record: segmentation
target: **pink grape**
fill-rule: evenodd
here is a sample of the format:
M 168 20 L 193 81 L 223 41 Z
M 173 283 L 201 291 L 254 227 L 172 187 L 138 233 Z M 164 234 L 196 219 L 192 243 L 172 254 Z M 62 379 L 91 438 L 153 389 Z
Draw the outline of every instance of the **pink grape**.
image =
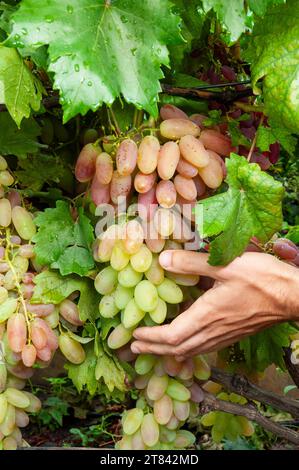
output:
M 210 160 L 209 155 L 200 139 L 196 139 L 193 135 L 184 135 L 180 140 L 179 145 L 182 157 L 194 166 L 200 168 L 207 166 Z
M 173 402 L 173 412 L 175 416 L 176 416 L 178 420 L 183 421 L 187 420 L 189 416 L 190 410 L 190 402 L 187 401 L 183 402 L 182 402 L 175 400 Z
M 230 138 L 213 129 L 206 129 L 201 132 L 200 139 L 206 149 L 211 150 L 221 155 L 225 156 L 229 156 L 233 150 Z
M 132 179 L 131 175 L 124 176 L 120 175 L 117 171 L 114 171 L 111 183 L 110 192 L 111 199 L 113 203 L 117 204 L 119 196 L 120 197 L 127 197 L 129 194 L 131 190 L 132 183 Z
M 178 163 L 180 159 L 180 150 L 178 144 L 174 142 L 166 142 L 161 148 L 158 159 L 158 174 L 162 180 L 170 180 L 173 176 L 176 170 Z
M 24 346 L 22 350 L 22 360 L 25 366 L 28 367 L 32 367 L 35 362 L 37 354 L 36 348 L 32 344 L 28 344 Z
M 93 177 L 95 173 L 96 165 L 96 160 L 97 156 L 100 152 L 100 148 L 91 143 L 85 145 L 82 149 L 78 157 L 75 168 L 75 173 L 76 179 L 80 182 L 85 182 L 90 181 Z
M 221 184 L 223 180 L 224 175 L 223 174 L 222 166 L 217 157 L 216 158 L 213 151 L 213 153 L 209 151 L 210 161 L 208 165 L 204 168 L 199 169 L 199 174 L 202 179 L 206 185 L 207 186 L 212 189 L 214 189 L 218 188 Z
M 149 174 L 152 173 L 156 170 L 158 161 L 158 157 L 160 149 L 160 144 L 157 138 L 150 135 L 143 138 L 139 146 L 138 153 L 137 164 L 140 171 L 145 174 Z
M 186 113 L 180 109 L 175 106 L 170 104 L 165 104 L 167 105 L 163 105 L 160 109 L 160 115 L 162 120 L 173 119 L 188 119 L 188 117 Z
M 275 254 L 283 259 L 290 260 L 294 260 L 299 253 L 299 249 L 298 248 L 294 243 L 287 239 L 286 239 L 281 238 L 276 240 L 273 244 L 273 251 Z
M 177 192 L 185 199 L 189 201 L 192 201 L 196 199 L 197 194 L 197 190 L 194 182 L 193 179 L 186 178 L 178 174 L 178 175 L 175 176 L 174 181 L 174 185 Z
M 151 447 L 158 443 L 159 437 L 159 428 L 158 424 L 155 419 L 154 415 L 150 413 L 148 413 L 148 414 L 144 416 L 141 426 L 141 431 L 142 439 L 146 446 Z
M 79 313 L 78 307 L 75 303 L 68 299 L 64 299 L 66 300 L 62 301 L 59 307 L 59 312 L 62 317 L 66 320 L 73 325 L 77 326 L 81 326 L 85 323 L 81 321 Z
M 141 194 L 138 195 L 138 212 L 141 218 L 145 221 L 150 221 L 153 217 L 155 213 L 157 206 L 156 192 L 156 188 L 154 185 L 148 192 Z
M 97 156 L 96 161 L 96 176 L 97 180 L 100 184 L 105 185 L 109 184 L 111 181 L 113 173 L 113 162 L 111 156 L 107 153 L 103 152 Z
M 37 350 L 37 357 L 43 361 L 46 362 L 50 361 L 50 360 L 52 356 L 52 352 L 49 346 L 47 346 L 45 347 Z
M 206 128 L 205 127 L 203 123 L 207 119 L 209 118 L 205 115 L 199 114 L 192 114 L 189 119 L 193 122 L 199 127 L 202 129 Z
M 37 349 L 42 349 L 46 346 L 47 342 L 47 337 L 46 333 L 43 329 L 33 322 L 31 325 L 31 335 L 32 341 L 34 345 Z
M 160 132 L 162 136 L 171 140 L 175 140 L 179 139 L 184 136 L 189 135 L 196 137 L 200 135 L 200 128 L 192 121 L 180 118 L 179 119 L 175 118 L 175 119 L 171 118 L 163 121 L 160 126 Z
M 206 193 L 206 189 L 207 189 L 205 184 L 201 177 L 198 174 L 193 180 L 195 184 L 197 191 L 197 197 L 201 197 Z
M 126 139 L 122 141 L 117 150 L 116 157 L 116 165 L 118 173 L 122 176 L 127 176 L 132 174 L 136 167 L 138 151 L 136 143 L 130 139 Z
M 157 176 L 156 172 L 155 172 L 148 174 L 144 174 L 140 172 L 138 172 L 135 177 L 134 180 L 134 184 L 135 190 L 139 193 L 146 193 L 151 190 L 151 189 L 154 185 L 156 181 Z
M 150 400 L 156 401 L 163 397 L 166 391 L 168 384 L 168 376 L 166 375 L 160 376 L 160 377 L 154 374 L 153 374 L 150 379 L 147 385 L 147 394 Z
M 174 206 L 176 202 L 177 194 L 177 192 L 175 186 L 172 181 L 165 181 L 161 180 L 158 184 L 156 188 L 156 195 L 158 203 L 163 207 L 168 209 Z
M 223 65 L 221 68 L 222 75 L 229 81 L 232 82 L 237 80 L 237 76 L 234 70 L 230 67 L 226 65 Z
M 21 352 L 24 347 L 26 343 L 27 337 L 27 330 L 25 318 L 22 314 L 16 313 L 9 318 L 7 324 L 7 333 L 9 345 L 12 351 L 17 352 Z
M 90 190 L 92 200 L 96 205 L 105 204 L 109 203 L 110 199 L 110 185 L 104 185 L 98 181 L 97 174 L 95 174 L 93 178 Z
M 173 403 L 171 399 L 168 395 L 163 395 L 162 397 L 154 402 L 154 415 L 155 419 L 160 425 L 164 425 L 168 423 L 172 416 L 173 412 Z
M 198 173 L 198 168 L 193 165 L 182 158 L 180 158 L 176 169 L 178 173 L 182 176 L 186 178 L 194 178 Z
M 51 314 L 55 309 L 55 308 L 54 304 L 33 304 L 27 303 L 27 309 L 29 312 L 34 314 L 38 316 L 39 317 L 44 317 Z

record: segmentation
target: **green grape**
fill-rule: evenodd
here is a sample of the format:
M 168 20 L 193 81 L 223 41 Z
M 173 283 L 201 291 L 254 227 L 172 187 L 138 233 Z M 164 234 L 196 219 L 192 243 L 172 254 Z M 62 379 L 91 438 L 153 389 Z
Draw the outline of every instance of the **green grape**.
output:
M 31 393 L 26 391 L 23 391 L 23 392 L 27 397 L 29 400 L 29 405 L 25 408 L 26 412 L 31 413 L 37 413 L 41 408 L 41 402 L 39 398 Z
M 95 288 L 100 294 L 104 295 L 112 293 L 115 289 L 117 284 L 118 272 L 114 270 L 110 265 L 99 272 L 95 279 Z
M 73 364 L 81 364 L 85 359 L 85 352 L 81 344 L 75 340 L 67 334 L 61 334 L 59 337 L 59 347 L 62 353 L 67 359 L 67 360 Z
M 25 408 L 29 406 L 30 405 L 30 401 L 26 395 L 22 391 L 12 388 L 8 387 L 5 392 L 5 396 L 8 402 L 9 403 L 14 406 L 18 408 Z
M 1 393 L 5 390 L 7 379 L 7 370 L 5 364 L 1 363 L 3 364 L 0 363 L 0 393 Z
M 13 437 L 10 436 L 3 439 L 3 450 L 16 450 L 18 445 L 16 441 Z
M 108 346 L 112 349 L 118 349 L 126 344 L 131 340 L 132 336 L 132 330 L 127 329 L 122 325 L 124 324 L 119 324 L 110 334 L 108 338 Z
M 155 364 L 157 359 L 154 355 L 146 354 L 140 354 L 137 358 L 135 362 L 135 371 L 140 375 L 144 375 L 151 371 L 153 368 Z
M 5 395 L 3 394 L 4 393 L 0 394 L 0 423 L 2 423 L 6 415 L 6 414 L 8 403 Z
M 83 135 L 82 138 L 83 144 L 85 145 L 89 143 L 94 143 L 98 138 L 98 133 L 96 129 L 91 128 L 85 130 Z
M 173 404 L 171 398 L 167 395 L 163 395 L 160 399 L 154 402 L 154 415 L 157 422 L 161 425 L 165 425 L 168 423 L 171 418 L 173 414 Z
M 19 236 L 25 240 L 31 240 L 36 233 L 36 226 L 32 218 L 30 213 L 24 208 L 19 206 L 15 206 L 12 210 L 12 221 L 17 232 Z
M 135 388 L 139 390 L 141 390 L 145 389 L 148 383 L 151 376 L 151 372 L 141 375 L 137 375 L 137 376 L 134 381 Z M 136 363 L 135 365 L 135 371 L 136 369 Z
M 163 426 L 160 426 L 160 439 L 161 443 L 165 443 L 167 444 L 172 443 L 175 439 L 177 435 L 176 431 L 174 430 L 170 430 Z
M 0 286 L 0 305 L 7 300 L 8 296 L 8 291 L 4 287 Z M 1 319 L 0 321 L 1 323 Z
M 196 356 L 193 358 L 194 372 L 194 376 L 199 380 L 207 380 L 210 376 L 211 372 L 210 367 L 202 356 Z
M 139 307 L 146 312 L 153 310 L 157 307 L 158 303 L 158 295 L 156 287 L 148 280 L 143 280 L 135 287 L 134 296 L 136 302 Z
M 153 258 L 151 251 L 148 249 L 146 245 L 142 245 L 138 252 L 136 254 L 132 255 L 130 261 L 131 265 L 136 272 L 142 273 L 146 272 L 150 267 L 152 262 L 152 258 Z
M 159 440 L 159 426 L 155 419 L 154 415 L 152 413 L 148 413 L 148 414 L 144 416 L 141 426 L 141 431 L 142 439 L 146 446 L 151 447 L 155 445 L 156 445 Z
M 127 435 L 131 435 L 135 433 L 140 427 L 142 423 L 144 414 L 143 415 L 143 411 L 139 408 L 134 408 L 130 410 L 125 412 L 122 419 L 123 432 Z
M 190 402 L 188 401 L 181 401 L 173 400 L 173 411 L 178 420 L 183 421 L 187 420 L 188 416 L 189 418 L 190 410 Z
M 124 269 L 128 264 L 130 260 L 130 254 L 126 253 L 121 243 L 116 243 L 112 250 L 111 259 L 110 258 L 110 263 L 113 269 L 117 270 L 115 271 L 120 271 Z
M 123 438 L 119 441 L 117 443 L 115 447 L 116 449 L 121 450 L 132 450 L 132 440 L 131 436 L 123 436 Z
M 124 287 L 130 288 L 134 287 L 141 281 L 143 276 L 142 273 L 140 273 L 134 270 L 130 264 L 128 264 L 125 268 L 118 273 L 118 282 Z
M 59 312 L 57 308 L 55 308 L 55 310 L 44 318 L 44 321 L 49 325 L 51 329 L 55 329 L 58 326 L 59 322 Z
M 180 423 L 178 419 L 173 415 L 172 415 L 170 419 L 166 425 L 166 428 L 170 430 L 177 430 L 180 425 Z
M 159 263 L 159 256 L 155 254 L 153 254 L 152 262 L 149 268 L 145 273 L 146 278 L 154 285 L 158 285 L 162 283 L 164 279 L 164 271 L 160 264 Z
M 147 386 L 147 395 L 149 399 L 155 401 L 155 400 L 159 400 L 165 393 L 168 385 L 169 379 L 167 375 L 160 376 L 160 377 L 154 374 L 153 374 L 150 379 Z
M 133 299 L 134 295 L 134 289 L 132 288 L 127 288 L 123 286 L 119 283 L 114 294 L 115 305 L 121 310 L 125 309 L 125 308 L 130 300 Z
M 173 446 L 177 449 L 183 449 L 192 446 L 195 442 L 196 438 L 195 438 L 194 434 L 186 430 L 178 430 L 177 433 Z
M 144 317 L 145 316 L 145 312 L 140 308 L 139 307 L 137 303 L 134 299 L 131 299 L 128 303 L 123 313 L 122 322 L 126 329 L 127 328 L 132 328 L 138 324 Z
M 15 425 L 16 414 L 14 405 L 8 404 L 7 406 L 6 413 L 4 418 L 0 424 L 0 431 L 4 436 L 8 436 L 13 432 Z
M 0 171 L 3 171 L 7 169 L 8 167 L 7 162 L 3 156 L 1 154 L 0 156 Z
M 157 324 L 161 324 L 165 321 L 167 314 L 167 305 L 165 301 L 160 298 L 158 298 L 158 302 L 156 308 L 153 310 L 149 312 L 149 315 L 152 320 Z
M 108 295 L 104 295 L 101 300 L 99 306 L 99 311 L 102 317 L 105 318 L 112 318 L 116 315 L 117 315 L 120 309 L 116 306 L 114 291 L 112 294 Z
M 166 278 L 164 280 L 157 288 L 159 296 L 166 302 L 170 304 L 177 304 L 181 303 L 183 299 L 183 295 L 182 291 L 179 286 L 175 284 L 176 283 L 171 280 Z
M 172 398 L 175 400 L 183 401 L 187 401 L 189 400 L 191 395 L 189 390 L 182 384 L 174 379 L 169 379 L 169 384 L 167 388 L 167 394 Z

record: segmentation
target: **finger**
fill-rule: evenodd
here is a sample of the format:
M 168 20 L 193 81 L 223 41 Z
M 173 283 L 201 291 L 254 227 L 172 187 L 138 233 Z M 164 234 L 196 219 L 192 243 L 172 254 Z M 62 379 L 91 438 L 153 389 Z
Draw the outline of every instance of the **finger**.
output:
M 167 270 L 172 272 L 186 274 L 198 274 L 208 276 L 219 280 L 223 280 L 223 276 L 220 275 L 224 268 L 222 267 L 211 266 L 208 262 L 209 255 L 205 253 L 199 253 L 190 251 L 180 250 L 169 250 L 161 253 L 159 257 L 159 261 L 162 267 Z
M 168 355 L 172 356 L 176 355 L 175 348 L 176 347 L 164 344 L 153 343 L 138 341 L 136 341 L 131 344 L 131 349 L 133 353 L 138 354 L 147 354 L 164 355 Z

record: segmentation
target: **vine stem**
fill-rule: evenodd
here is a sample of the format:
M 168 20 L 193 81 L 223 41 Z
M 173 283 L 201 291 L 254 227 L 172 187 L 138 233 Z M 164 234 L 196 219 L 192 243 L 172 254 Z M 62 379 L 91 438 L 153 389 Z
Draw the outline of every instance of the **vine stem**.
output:
M 29 314 L 27 308 L 26 303 L 23 296 L 20 284 L 18 280 L 17 274 L 11 261 L 9 255 L 10 245 L 11 247 L 10 238 L 10 228 L 6 229 L 6 245 L 5 256 L 5 260 L 8 264 L 14 276 L 15 284 L 16 287 L 18 292 L 20 302 L 21 302 L 24 312 L 26 322 L 28 331 L 28 336 L 29 344 L 31 341 L 31 327 L 29 319 Z
M 264 106 L 250 105 L 250 104 L 239 101 L 235 101 L 234 104 L 237 107 L 246 112 L 259 112 L 264 113 L 265 109 Z
M 239 416 L 243 416 L 250 420 L 255 422 L 265 429 L 280 437 L 289 441 L 296 445 L 299 445 L 299 433 L 291 429 L 286 428 L 275 422 L 265 417 L 257 410 L 255 406 L 251 404 L 243 405 L 238 404 L 218 399 L 213 395 L 204 391 L 204 399 L 200 405 L 200 411 L 203 415 L 210 411 L 221 411 Z
M 247 157 L 247 161 L 250 162 L 252 155 L 256 145 L 257 137 L 258 128 L 262 125 L 264 119 L 264 115 L 262 115 L 260 119 L 259 124 L 254 137 L 252 143 Z

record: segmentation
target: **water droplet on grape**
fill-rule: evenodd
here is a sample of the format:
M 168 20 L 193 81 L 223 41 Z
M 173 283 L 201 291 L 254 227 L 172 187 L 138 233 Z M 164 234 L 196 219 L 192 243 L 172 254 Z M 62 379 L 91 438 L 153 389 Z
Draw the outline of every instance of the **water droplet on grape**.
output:
M 67 7 L 66 8 L 68 13 L 71 14 L 73 13 L 73 6 L 71 5 L 67 5 Z
M 54 20 L 54 18 L 52 16 L 48 15 L 45 17 L 45 21 L 48 23 L 52 23 Z
M 77 72 L 81 71 L 80 70 L 80 68 L 79 64 L 75 64 L 74 66 L 74 70 Z

